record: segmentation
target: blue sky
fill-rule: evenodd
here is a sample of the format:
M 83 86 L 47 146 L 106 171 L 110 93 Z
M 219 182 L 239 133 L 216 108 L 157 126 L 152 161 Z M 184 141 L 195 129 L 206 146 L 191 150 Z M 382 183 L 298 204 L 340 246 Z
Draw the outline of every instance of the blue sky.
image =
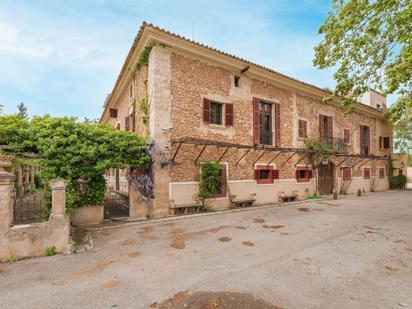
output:
M 322 87 L 334 87 L 332 72 L 316 70 L 312 65 L 313 48 L 321 39 L 317 34 L 317 30 L 325 17 L 332 0 L 248 0 L 169 1 L 161 0 L 83 0 L 59 1 L 33 0 L 29 1 L 1 0 L 0 5 L 0 101 L 6 113 L 15 112 L 17 103 L 23 102 L 28 106 L 29 114 L 41 115 L 47 113 L 57 116 L 67 115 L 81 117 L 98 118 L 102 111 L 102 105 L 107 94 L 112 88 L 135 35 L 143 21 L 151 22 L 169 30 L 269 67 L 291 76 Z

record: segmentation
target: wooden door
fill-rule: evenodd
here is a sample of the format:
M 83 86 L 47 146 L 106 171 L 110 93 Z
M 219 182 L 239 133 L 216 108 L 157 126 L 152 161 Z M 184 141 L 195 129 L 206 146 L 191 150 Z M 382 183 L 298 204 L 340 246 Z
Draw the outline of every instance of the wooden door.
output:
M 318 178 L 318 182 L 319 191 L 321 195 L 326 195 L 331 194 L 333 193 L 334 177 L 334 165 L 330 163 L 329 164 L 320 166 L 318 172 L 319 177 Z

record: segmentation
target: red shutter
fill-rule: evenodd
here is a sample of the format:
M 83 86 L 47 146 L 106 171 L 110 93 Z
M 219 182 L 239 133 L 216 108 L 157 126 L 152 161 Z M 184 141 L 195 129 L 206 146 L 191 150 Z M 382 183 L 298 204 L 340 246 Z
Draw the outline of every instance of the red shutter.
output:
M 368 154 L 371 154 L 372 153 L 372 149 L 370 139 L 370 130 L 368 126 L 368 137 L 367 135 L 368 141 Z
M 302 120 L 298 120 L 298 137 L 301 137 L 299 138 L 303 137 L 303 131 Z
M 207 123 L 211 122 L 210 121 L 210 100 L 206 98 L 204 98 L 203 101 L 203 121 Z
M 383 140 L 383 148 L 388 149 L 390 148 L 390 138 L 388 137 L 384 137 Z
M 323 138 L 323 129 L 324 131 L 323 124 L 324 123 L 323 118 L 324 116 L 320 114 L 319 117 L 319 137 L 322 142 Z
M 303 122 L 303 137 L 306 138 L 307 138 L 307 122 L 305 119 Z
M 328 129 L 328 139 L 329 145 L 333 145 L 333 118 L 334 117 L 331 116 L 327 117 Z
M 130 117 L 128 116 L 126 117 L 125 118 L 125 131 L 129 131 L 130 127 Z
M 309 170 L 308 173 L 308 177 L 309 179 L 313 177 L 313 175 L 312 170 Z
M 300 172 L 299 174 L 299 170 L 298 168 L 295 172 L 295 176 L 298 181 L 300 180 L 299 176 Z
M 279 179 L 279 170 L 272 170 L 272 179 Z
M 361 149 L 360 153 L 363 154 L 364 154 L 365 143 L 364 138 L 364 126 L 362 125 L 360 125 L 360 145 Z
M 255 170 L 255 180 L 258 180 L 256 181 L 260 180 L 260 171 L 259 170 Z
M 225 125 L 228 126 L 233 126 L 233 104 L 225 104 Z
M 281 143 L 281 132 L 280 113 L 280 104 L 276 103 L 274 103 L 275 113 L 275 145 L 276 147 L 280 147 Z
M 109 110 L 110 117 L 113 118 L 117 118 L 117 109 L 111 108 Z
M 257 145 L 260 144 L 260 122 L 259 103 L 259 99 L 257 98 L 253 98 L 253 144 Z

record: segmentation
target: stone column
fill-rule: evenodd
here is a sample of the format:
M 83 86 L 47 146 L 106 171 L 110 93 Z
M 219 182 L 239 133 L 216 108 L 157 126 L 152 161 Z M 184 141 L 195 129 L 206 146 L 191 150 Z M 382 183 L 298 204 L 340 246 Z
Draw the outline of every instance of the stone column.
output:
M 23 172 L 20 164 L 19 164 L 16 169 L 17 183 L 17 196 L 19 197 L 23 196 Z
M 52 216 L 58 216 L 65 215 L 65 190 L 67 185 L 65 180 L 58 179 L 56 180 L 52 180 L 50 181 L 50 185 L 52 193 Z
M 150 136 L 155 142 L 156 151 L 155 151 L 153 167 L 154 177 L 154 190 L 153 213 L 152 215 L 157 218 L 169 216 L 169 185 L 171 181 L 169 165 L 163 165 L 161 161 L 165 159 L 164 154 L 171 151 L 171 142 L 170 144 L 172 126 L 171 117 L 171 93 L 170 89 L 171 71 L 171 49 L 158 46 L 154 46 L 151 51 L 149 59 L 148 82 L 148 96 L 150 108 L 149 124 Z
M 5 232 L 3 231 L 8 231 L 12 224 L 13 220 L 13 212 L 14 182 L 13 184 L 14 177 L 12 174 L 4 171 L 0 171 L 0 233 Z
M 23 184 L 24 192 L 27 192 L 29 190 L 30 184 L 30 175 L 29 166 L 25 165 L 23 165 L 23 176 L 24 174 Z
M 35 179 L 34 174 L 35 176 L 35 171 L 34 166 L 29 166 L 29 176 L 30 188 L 35 188 Z

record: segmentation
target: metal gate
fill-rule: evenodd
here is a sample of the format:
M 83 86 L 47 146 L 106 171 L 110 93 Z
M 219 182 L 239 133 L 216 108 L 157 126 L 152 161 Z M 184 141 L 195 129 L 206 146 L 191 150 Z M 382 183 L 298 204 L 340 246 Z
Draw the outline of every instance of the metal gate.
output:
M 23 224 L 36 222 L 45 220 L 43 209 L 43 191 L 30 194 L 20 197 L 15 197 L 13 200 L 13 224 Z
M 120 192 L 114 191 L 110 192 L 107 192 L 105 197 L 104 206 L 104 215 L 105 219 L 115 218 L 122 217 L 128 217 L 129 215 L 129 199 L 128 195 L 125 194 Z
M 318 168 L 318 176 L 319 174 L 318 181 L 318 185 L 319 191 L 321 195 L 326 195 L 331 194 L 333 193 L 334 179 L 334 166 L 332 163 L 328 163 L 330 164 L 323 165 Z

